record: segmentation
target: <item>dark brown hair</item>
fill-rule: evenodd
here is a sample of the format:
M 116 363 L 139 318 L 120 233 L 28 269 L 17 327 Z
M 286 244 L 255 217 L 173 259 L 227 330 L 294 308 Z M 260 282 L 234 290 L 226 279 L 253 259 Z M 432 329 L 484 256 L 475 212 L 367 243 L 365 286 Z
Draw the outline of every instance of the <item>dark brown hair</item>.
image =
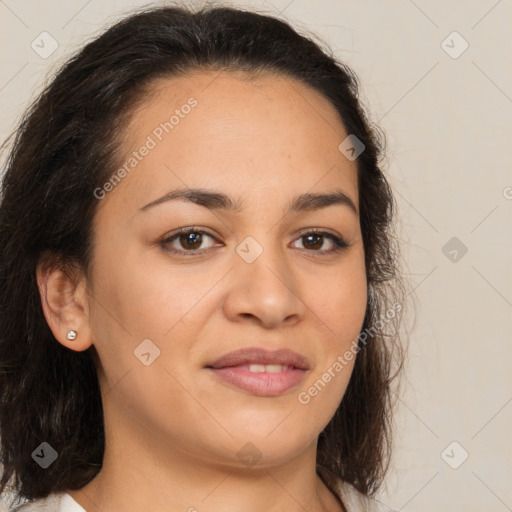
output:
M 368 304 L 362 330 L 372 335 L 359 346 L 353 373 L 344 397 L 334 416 L 318 438 L 317 464 L 371 496 L 379 489 L 389 465 L 392 418 L 392 381 L 404 363 L 399 341 L 399 315 L 387 315 L 393 304 L 403 304 L 403 285 L 397 268 L 398 246 L 392 231 L 395 205 L 391 189 L 380 167 L 384 136 L 369 120 L 358 96 L 358 82 L 354 73 L 307 36 L 301 35 L 286 22 L 273 17 L 228 7 L 206 7 L 195 12 L 183 7 L 162 7 L 136 12 L 116 23 L 67 61 L 26 113 L 13 137 L 1 190 L 0 229 L 0 381 L 1 493 L 11 486 L 21 498 L 36 499 L 54 492 L 82 488 L 101 470 L 105 442 L 101 396 L 96 370 L 97 356 L 94 346 L 82 352 L 71 351 L 56 341 L 44 317 L 36 279 L 36 264 L 42 260 L 70 271 L 79 268 L 89 277 L 93 240 L 90 231 L 98 202 L 92 191 L 103 185 L 118 167 L 119 148 L 127 118 L 155 80 L 180 75 L 194 69 L 238 71 L 254 74 L 270 72 L 302 81 L 326 97 L 339 114 L 348 133 L 356 136 L 366 147 L 357 160 L 361 229 L 363 238 L 368 288 Z M 30 454 L 45 440 L 60 454 L 47 470 L 35 463 Z

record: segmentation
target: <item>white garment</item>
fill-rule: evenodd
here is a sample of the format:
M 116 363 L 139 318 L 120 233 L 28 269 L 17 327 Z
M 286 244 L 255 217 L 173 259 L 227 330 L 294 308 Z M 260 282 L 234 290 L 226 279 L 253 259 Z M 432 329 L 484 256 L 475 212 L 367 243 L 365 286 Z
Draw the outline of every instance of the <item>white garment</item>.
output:
M 42 498 L 31 501 L 13 510 L 13 512 L 86 512 L 86 510 L 82 507 L 67 493 L 52 493 L 45 498 Z
M 368 497 L 356 490 L 353 486 L 346 482 L 331 477 L 333 491 L 338 497 L 344 506 L 347 512 L 398 512 L 383 504 L 377 500 Z M 13 512 L 86 512 L 86 510 L 82 507 L 67 493 L 52 493 L 47 497 L 31 501 L 13 510 Z M 325 471 L 320 470 L 325 476 Z
M 367 496 L 358 491 L 354 486 L 342 480 L 338 477 L 331 473 L 324 467 L 317 465 L 317 472 L 327 486 L 340 500 L 347 512 L 398 512 L 375 499 Z
M 347 512 L 399 512 L 387 506 L 374 498 L 369 498 L 358 491 L 348 483 L 344 482 L 339 484 L 340 485 L 338 495 Z

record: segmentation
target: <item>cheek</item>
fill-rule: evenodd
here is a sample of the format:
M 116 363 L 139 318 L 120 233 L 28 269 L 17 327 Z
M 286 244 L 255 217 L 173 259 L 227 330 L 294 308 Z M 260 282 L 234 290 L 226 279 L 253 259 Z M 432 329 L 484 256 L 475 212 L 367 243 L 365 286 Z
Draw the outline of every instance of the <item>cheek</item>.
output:
M 127 331 L 135 338 L 150 338 L 161 339 L 195 307 L 208 292 L 218 278 L 210 273 L 202 275 L 197 270 L 193 272 L 193 265 L 174 266 L 168 265 L 163 257 L 148 259 L 147 249 L 144 255 L 142 250 L 135 247 L 121 250 L 112 244 L 111 248 L 99 247 L 97 251 L 97 263 L 95 280 L 98 284 L 96 292 L 98 299 L 110 315 L 110 321 L 118 331 L 120 336 L 126 336 Z M 154 248 L 155 253 L 160 250 Z
M 325 423 L 334 413 L 342 399 L 349 382 L 357 355 L 358 337 L 362 329 L 367 305 L 367 283 L 364 256 L 361 252 L 343 266 L 338 267 L 336 274 L 321 282 L 321 286 L 316 286 L 315 290 L 321 300 L 317 304 L 316 312 L 318 317 L 322 319 L 322 332 L 326 333 L 322 343 L 317 366 L 303 390 L 302 399 L 299 395 L 299 403 L 306 405 L 310 403 L 309 407 L 322 411 L 321 415 Z
M 334 340 L 338 348 L 357 337 L 363 324 L 367 303 L 367 285 L 366 272 L 363 259 L 354 258 L 350 265 L 341 266 L 330 274 L 323 277 L 310 288 L 315 290 L 312 300 L 316 305 L 316 314 L 322 319 L 329 334 Z

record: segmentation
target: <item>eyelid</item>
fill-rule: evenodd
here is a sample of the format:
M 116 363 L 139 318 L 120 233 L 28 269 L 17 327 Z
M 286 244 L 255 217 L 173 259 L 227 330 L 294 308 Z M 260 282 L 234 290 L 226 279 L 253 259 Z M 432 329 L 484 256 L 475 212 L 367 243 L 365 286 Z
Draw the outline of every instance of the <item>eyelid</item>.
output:
M 294 241 L 299 240 L 309 234 L 315 234 L 320 235 L 332 241 L 335 245 L 334 249 L 314 251 L 316 250 L 298 249 L 310 254 L 315 255 L 316 252 L 318 256 L 326 256 L 338 253 L 352 244 L 346 238 L 341 235 L 332 232 L 326 228 L 311 227 L 309 228 L 304 228 L 295 236 Z M 197 250 L 189 250 L 171 249 L 167 248 L 171 243 L 181 235 L 185 235 L 191 233 L 197 233 L 208 236 L 217 241 L 217 235 L 212 234 L 207 229 L 196 226 L 188 226 L 176 230 L 165 236 L 159 243 L 166 251 L 187 257 L 191 257 L 198 256 L 213 248 L 209 248 Z
M 331 235 L 339 238 L 345 240 L 343 236 L 334 231 L 327 228 L 313 227 L 302 228 L 298 233 L 298 237 L 303 236 L 306 234 L 312 233 L 321 234 Z
M 318 251 L 303 249 L 305 251 L 311 254 L 326 255 L 335 254 L 339 252 L 344 248 L 348 248 L 351 244 L 346 238 L 341 235 L 334 233 L 330 231 L 325 228 L 317 228 L 313 227 L 311 228 L 305 228 L 301 230 L 295 240 L 299 240 L 305 236 L 309 234 L 316 234 L 321 235 L 329 239 L 334 243 L 336 247 L 330 250 Z
M 165 249 L 170 243 L 176 239 L 181 235 L 185 235 L 191 233 L 199 233 L 205 236 L 205 234 L 215 240 L 217 240 L 217 236 L 211 233 L 207 230 L 203 228 L 195 226 L 188 226 L 176 230 L 165 236 L 159 243 Z M 178 250 L 170 249 L 172 250 L 166 249 L 173 253 L 180 254 L 189 254 L 191 255 L 196 254 L 196 255 L 204 253 L 207 249 L 192 251 Z

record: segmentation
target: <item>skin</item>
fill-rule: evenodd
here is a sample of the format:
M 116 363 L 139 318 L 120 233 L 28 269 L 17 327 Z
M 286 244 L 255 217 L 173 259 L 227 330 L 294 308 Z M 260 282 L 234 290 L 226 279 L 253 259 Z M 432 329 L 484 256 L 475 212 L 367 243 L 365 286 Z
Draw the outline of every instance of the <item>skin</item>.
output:
M 90 280 L 80 273 L 70 276 L 58 269 L 46 271 L 38 267 L 37 275 L 45 317 L 57 340 L 71 350 L 82 351 L 94 345 L 101 363 L 99 372 L 105 418 L 106 446 L 103 468 L 84 488 L 68 493 L 88 511 L 266 511 L 344 511 L 342 504 L 315 473 L 317 437 L 334 414 L 346 390 L 353 367 L 353 359 L 305 406 L 296 397 L 318 380 L 358 336 L 364 320 L 367 286 L 359 215 L 343 204 L 312 211 L 283 215 L 286 204 L 300 194 L 343 190 L 359 210 L 356 162 L 347 160 L 337 147 L 348 135 L 336 111 L 323 96 L 298 81 L 271 74 L 251 78 L 233 73 L 195 72 L 183 77 L 158 81 L 128 124 L 122 146 L 126 157 L 143 145 L 155 127 L 194 96 L 198 103 L 99 204 L 94 222 L 94 249 Z M 224 354 L 243 347 L 289 348 L 307 357 L 311 366 L 302 384 L 277 396 L 261 397 L 231 386 L 213 377 L 204 366 Z M 209 209 L 191 202 L 169 201 L 139 213 L 138 209 L 179 186 L 215 189 L 244 202 L 244 208 L 237 212 Z M 186 253 L 188 239 L 178 237 L 165 248 L 158 244 L 178 228 L 195 226 L 213 235 L 192 246 L 206 251 L 197 256 L 170 253 L 168 246 Z M 334 254 L 321 253 L 335 247 L 330 238 L 309 241 L 302 231 L 306 228 L 320 228 L 348 240 L 350 246 Z M 133 353 L 143 339 L 150 339 L 160 349 L 160 356 L 146 367 Z M 255 262 L 247 263 L 234 249 L 249 235 L 264 249 Z M 236 453 L 249 442 L 260 459 L 252 467 L 240 461 Z M 70 328 L 79 332 L 75 341 L 65 339 Z

